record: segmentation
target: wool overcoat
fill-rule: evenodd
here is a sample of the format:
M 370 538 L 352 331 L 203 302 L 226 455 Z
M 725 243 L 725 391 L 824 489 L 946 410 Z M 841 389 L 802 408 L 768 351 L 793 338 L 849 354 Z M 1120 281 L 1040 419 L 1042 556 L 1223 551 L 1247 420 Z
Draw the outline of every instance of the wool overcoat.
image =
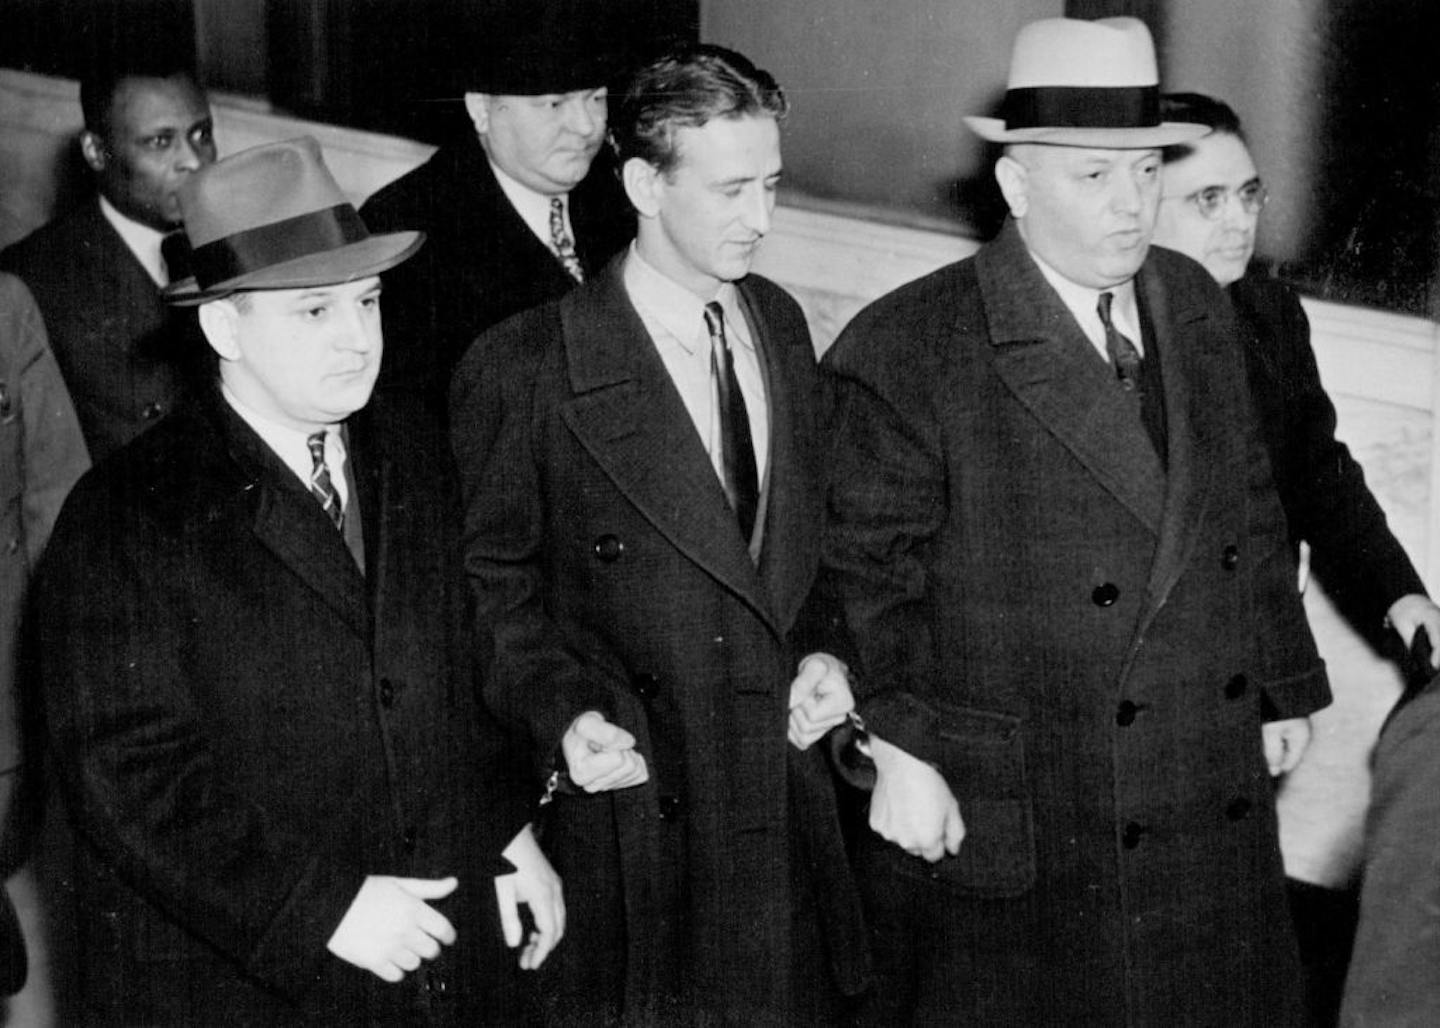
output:
M 440 149 L 423 165 L 377 191 L 360 210 L 370 232 L 417 230 L 426 232 L 426 244 L 414 258 L 384 274 L 383 314 L 387 349 L 379 388 L 418 389 L 437 404 L 446 398 L 450 375 L 468 346 L 483 331 L 510 316 L 563 295 L 576 285 L 553 252 L 531 231 L 502 190 L 474 132 L 468 133 Z M 602 151 L 588 175 L 568 196 L 577 255 L 586 274 L 596 274 L 634 235 L 634 215 L 619 186 L 608 154 Z
M 566 883 L 568 928 L 547 980 L 546 1014 L 554 1022 L 616 1014 L 629 1023 L 808 1023 L 823 1014 L 830 997 L 859 988 L 865 963 L 854 893 L 840 841 L 833 786 L 819 745 L 801 754 L 785 739 L 789 686 L 804 651 L 802 612 L 818 562 L 821 517 L 820 422 L 814 354 L 799 306 L 777 286 L 752 274 L 738 285 L 766 377 L 772 439 L 762 549 L 754 561 L 686 408 L 623 286 L 618 258 L 598 277 L 562 299 L 507 321 L 482 337 L 456 372 L 451 428 L 466 499 L 466 563 L 494 649 L 485 695 L 498 715 L 529 738 L 539 775 L 557 766 L 560 740 L 573 718 L 592 708 L 635 735 L 651 775 L 645 785 L 594 795 L 559 792 L 548 809 L 545 844 Z
M 504 787 L 499 737 L 483 729 L 466 632 L 465 588 L 455 548 L 459 515 L 442 435 L 390 412 L 368 409 L 348 420 L 349 456 L 365 536 L 365 574 L 308 488 L 212 389 L 82 479 L 62 513 L 36 583 L 50 742 L 78 839 L 84 1017 L 103 1024 L 421 1023 L 482 1021 L 506 987 L 491 876 L 505 869 L 498 855 L 526 818 L 519 792 Z M 460 878 L 458 891 L 434 904 L 453 921 L 460 941 L 396 986 L 332 957 L 326 944 L 369 874 Z
M 1273 801 L 1260 738 L 1263 718 L 1305 715 L 1328 701 L 1328 687 L 1299 604 L 1275 492 L 1246 398 L 1243 358 L 1227 301 L 1196 263 L 1154 248 L 1136 278 L 1147 362 L 1159 361 L 1169 449 L 1162 460 L 1110 368 L 1043 277 L 1012 222 L 973 258 L 944 268 L 877 301 L 848 326 L 824 362 L 838 403 L 824 573 L 842 594 L 859 662 L 860 710 L 871 731 L 943 770 L 968 829 L 958 855 L 931 865 L 868 834 L 859 854 L 891 1016 L 929 1023 L 1288 1024 L 1298 1015 L 1299 968 L 1285 903 Z
M 42 313 L 49 339 L 75 406 L 90 454 L 97 463 L 175 408 L 189 384 L 199 376 L 209 351 L 192 317 L 164 304 L 159 289 L 100 210 L 98 198 L 93 196 L 0 253 L 0 269 L 16 274 L 28 285 Z

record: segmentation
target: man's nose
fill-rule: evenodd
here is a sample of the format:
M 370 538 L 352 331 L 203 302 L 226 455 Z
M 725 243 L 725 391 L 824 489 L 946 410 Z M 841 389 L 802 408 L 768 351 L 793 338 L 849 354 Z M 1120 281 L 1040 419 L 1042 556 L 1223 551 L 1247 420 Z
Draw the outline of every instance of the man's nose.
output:
M 577 134 L 588 137 L 596 132 L 601 126 L 601 117 L 588 96 L 570 98 L 565 104 L 566 124 L 569 129 Z
M 177 158 L 175 164 L 177 170 L 192 172 L 197 170 L 207 162 L 205 153 L 190 138 L 186 137 L 178 141 Z
M 1141 184 L 1130 175 L 1120 174 L 1113 176 L 1114 185 L 1112 189 L 1111 204 L 1116 211 L 1131 212 L 1137 211 L 1141 208 L 1143 190 Z
M 761 236 L 767 234 L 771 227 L 775 202 L 775 194 L 768 189 L 761 187 L 749 191 L 742 215 L 743 222 L 747 228 Z

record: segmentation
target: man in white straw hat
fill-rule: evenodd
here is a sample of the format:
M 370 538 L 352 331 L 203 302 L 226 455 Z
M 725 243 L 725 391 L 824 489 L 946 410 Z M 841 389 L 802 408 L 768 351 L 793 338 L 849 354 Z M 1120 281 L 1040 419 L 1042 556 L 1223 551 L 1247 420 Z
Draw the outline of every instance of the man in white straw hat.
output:
M 1286 905 L 1269 776 L 1296 761 L 1305 716 L 1328 701 L 1328 684 L 1304 620 L 1267 465 L 1245 401 L 1243 360 L 1228 304 L 1201 265 L 1149 245 L 1160 194 L 1160 147 L 1200 135 L 1203 127 L 1160 122 L 1154 45 L 1141 21 L 1119 18 L 1092 22 L 1055 18 L 1027 25 L 1017 37 L 1002 117 L 967 119 L 983 138 L 1007 145 L 994 170 L 1012 217 L 979 253 L 879 299 L 848 327 L 825 361 L 838 408 L 825 560 L 828 581 L 841 593 L 855 647 L 857 710 L 868 728 L 877 781 L 856 855 L 881 977 L 870 1014 L 876 1023 L 1293 1025 L 1300 1016 L 1298 959 Z
M 406 259 L 422 242 L 417 232 L 370 235 L 308 138 L 256 147 L 196 172 L 179 191 L 196 276 L 166 288 L 171 302 L 198 305 L 200 324 L 219 363 L 215 384 L 81 481 L 67 503 L 37 579 L 43 680 L 50 739 L 79 843 L 82 1021 L 99 1024 L 469 1024 L 506 1018 L 521 931 L 517 902 L 528 902 L 537 930 L 520 950 L 521 967 L 538 966 L 564 930 L 559 884 L 526 825 L 533 791 L 506 785 L 512 767 L 498 735 L 479 718 L 457 548 L 458 511 L 442 436 L 395 410 L 366 407 L 382 353 L 378 273 Z

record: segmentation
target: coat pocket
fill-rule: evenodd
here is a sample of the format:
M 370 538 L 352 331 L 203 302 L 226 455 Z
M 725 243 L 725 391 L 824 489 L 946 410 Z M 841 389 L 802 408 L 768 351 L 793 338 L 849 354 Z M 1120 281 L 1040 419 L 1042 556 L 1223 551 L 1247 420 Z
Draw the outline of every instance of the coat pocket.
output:
M 968 896 L 1001 898 L 1019 896 L 1033 887 L 1037 876 L 1033 813 L 1026 771 L 1021 719 L 1007 714 L 935 703 L 940 769 L 958 800 L 966 834 L 956 857 L 945 856 L 934 865 L 895 849 L 903 874 L 923 877 L 940 886 Z

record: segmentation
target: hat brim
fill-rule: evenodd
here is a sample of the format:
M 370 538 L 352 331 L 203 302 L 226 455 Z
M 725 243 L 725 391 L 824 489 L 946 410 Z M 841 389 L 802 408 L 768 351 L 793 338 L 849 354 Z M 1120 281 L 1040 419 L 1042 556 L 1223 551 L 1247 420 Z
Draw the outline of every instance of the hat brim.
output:
M 162 298 L 172 305 L 183 306 L 194 305 L 222 298 L 239 291 L 306 288 L 339 284 L 379 274 L 396 266 L 414 254 L 424 241 L 424 233 L 417 230 L 374 235 L 354 243 L 273 265 L 202 288 L 193 276 L 171 284 L 162 290 Z
M 1155 126 L 1127 128 L 1039 127 L 1009 130 L 1002 119 L 965 115 L 964 122 L 981 138 L 993 143 L 1029 143 L 1105 149 L 1144 149 L 1165 147 L 1190 141 L 1210 133 L 1210 127 L 1203 125 L 1175 122 L 1163 122 Z

